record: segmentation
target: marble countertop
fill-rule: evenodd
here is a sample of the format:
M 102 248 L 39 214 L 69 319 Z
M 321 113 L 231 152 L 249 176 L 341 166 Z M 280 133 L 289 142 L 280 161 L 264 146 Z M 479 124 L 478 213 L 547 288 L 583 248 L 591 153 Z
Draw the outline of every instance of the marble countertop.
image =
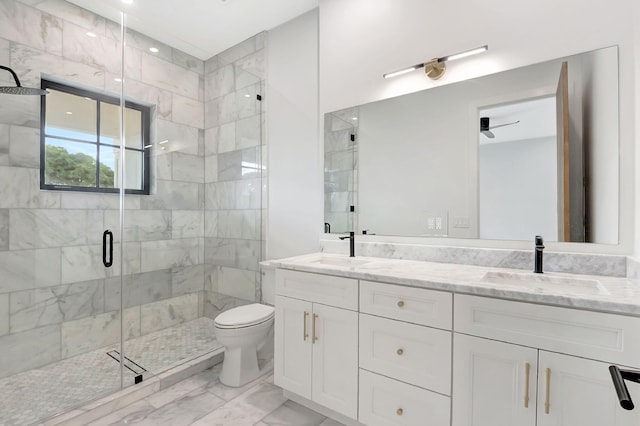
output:
M 343 255 L 316 253 L 312 254 L 262 262 L 264 266 L 314 273 L 318 273 L 424 288 L 522 301 L 640 316 L 640 281 L 634 279 L 613 277 L 559 273 L 534 274 L 524 270 L 418 261 L 368 257 L 360 257 L 350 258 Z

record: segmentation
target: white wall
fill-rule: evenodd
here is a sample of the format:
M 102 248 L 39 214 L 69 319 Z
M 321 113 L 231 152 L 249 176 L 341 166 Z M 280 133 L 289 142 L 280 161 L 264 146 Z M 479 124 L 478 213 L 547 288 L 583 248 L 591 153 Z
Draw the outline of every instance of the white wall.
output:
M 617 61 L 616 52 L 600 50 L 584 58 L 584 65 L 583 70 L 589 73 L 583 76 L 584 91 L 583 132 L 585 143 L 585 156 L 587 160 L 586 169 L 589 187 L 586 203 L 588 215 L 589 240 L 609 244 L 616 244 L 618 240 L 618 228 L 616 224 L 618 217 L 618 177 L 609 171 L 617 169 L 619 158 L 614 147 L 616 143 L 618 130 L 616 126 L 611 124 L 617 122 L 617 111 L 605 106 L 617 100 L 617 89 L 615 82 L 617 75 L 617 70 L 609 65 Z
M 590 2 L 587 8 L 581 0 L 540 0 L 526 8 L 523 3 L 504 0 L 490 0 L 482 2 L 467 2 L 462 12 L 458 2 L 432 2 L 418 0 L 320 0 L 320 114 L 326 112 L 477 76 L 617 44 L 620 50 L 620 176 L 620 246 L 610 246 L 574 244 L 550 245 L 549 249 L 556 250 L 632 253 L 633 249 L 634 221 L 634 34 L 634 0 L 613 0 L 609 2 Z M 450 63 L 446 76 L 438 82 L 429 81 L 419 72 L 388 80 L 380 78 L 383 73 L 435 57 L 461 51 L 487 43 L 490 50 L 482 55 Z M 320 202 L 314 209 L 323 211 Z M 321 167 L 315 172 L 321 176 Z
M 269 150 L 267 163 L 268 187 L 267 241 L 266 259 L 281 258 L 319 250 L 319 236 L 323 229 L 323 206 L 322 147 L 318 143 L 318 11 L 314 10 L 270 31 L 269 36 L 266 101 L 268 110 L 267 133 Z
M 403 236 L 434 235 L 437 231 L 428 229 L 427 218 L 454 216 L 476 217 L 476 209 L 473 202 L 469 203 L 468 190 L 469 184 L 476 181 L 475 170 L 476 157 L 469 154 L 470 147 L 478 140 L 469 141 L 467 126 L 469 113 L 467 101 L 462 90 L 456 90 L 448 96 L 433 96 L 429 91 L 366 105 L 360 108 L 358 140 L 358 223 L 360 228 L 381 235 L 399 235 Z M 474 225 L 471 229 L 449 229 L 449 232 L 462 231 L 458 236 L 475 237 L 477 229 Z M 444 230 L 441 234 L 447 235 L 445 221 Z
M 635 94 L 635 145 L 637 148 L 640 143 L 640 80 L 640 54 L 636 54 L 633 69 L 635 77 L 635 86 L 633 90 Z M 635 2 L 633 11 L 634 23 L 634 38 L 636 50 L 640 49 L 640 2 Z M 636 222 L 634 231 L 635 240 L 634 251 L 633 255 L 637 258 L 640 258 L 640 227 Z M 640 188 L 640 167 L 636 166 L 635 171 L 635 188 Z M 634 205 L 629 207 L 635 207 L 634 212 L 640 212 L 640 196 L 636 196 Z M 635 164 L 640 165 L 640 149 L 636 148 L 634 153 Z
M 535 235 L 542 235 L 546 242 L 557 240 L 558 231 L 557 220 L 557 188 L 556 137 L 529 140 L 522 140 L 510 142 L 482 144 L 479 149 L 479 234 L 481 239 L 507 239 L 532 240 Z

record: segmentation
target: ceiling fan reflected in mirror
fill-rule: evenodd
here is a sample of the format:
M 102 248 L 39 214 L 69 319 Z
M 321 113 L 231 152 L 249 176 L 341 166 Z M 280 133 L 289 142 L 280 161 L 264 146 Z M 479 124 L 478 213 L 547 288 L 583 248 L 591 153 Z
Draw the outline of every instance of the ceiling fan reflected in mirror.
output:
M 514 122 L 501 124 L 492 126 L 490 124 L 490 117 L 480 117 L 480 132 L 487 137 L 492 139 L 495 138 L 494 133 L 490 130 L 494 129 L 507 126 L 518 124 L 520 120 Z

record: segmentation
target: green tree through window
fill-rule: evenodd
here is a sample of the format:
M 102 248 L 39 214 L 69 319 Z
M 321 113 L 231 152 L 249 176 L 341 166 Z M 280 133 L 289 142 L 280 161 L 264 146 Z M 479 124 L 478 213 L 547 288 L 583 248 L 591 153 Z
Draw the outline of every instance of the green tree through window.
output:
M 62 185 L 96 187 L 96 162 L 91 156 L 81 153 L 72 154 L 62 147 L 46 145 L 46 154 L 47 167 L 45 171 L 46 182 L 55 185 Z M 100 164 L 100 187 L 114 188 L 114 170 L 103 164 Z

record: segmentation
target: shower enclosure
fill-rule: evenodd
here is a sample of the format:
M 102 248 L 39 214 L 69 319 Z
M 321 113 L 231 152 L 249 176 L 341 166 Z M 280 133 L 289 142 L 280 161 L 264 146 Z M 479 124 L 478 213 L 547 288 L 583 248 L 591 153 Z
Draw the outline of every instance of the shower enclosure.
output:
M 202 61 L 131 29 L 126 22 L 135 23 L 135 17 L 101 4 L 101 16 L 62 0 L 42 2 L 7 0 L 0 3 L 0 86 L 24 88 L 0 92 L 0 424 L 19 425 L 36 423 L 152 377 L 199 357 L 221 352 L 213 331 L 213 318 L 224 309 L 261 300 L 259 264 L 263 250 L 263 216 L 266 186 L 262 129 L 264 111 L 260 98 L 263 86 L 264 33 L 214 57 Z M 43 87 L 50 93 L 44 97 L 27 89 Z

